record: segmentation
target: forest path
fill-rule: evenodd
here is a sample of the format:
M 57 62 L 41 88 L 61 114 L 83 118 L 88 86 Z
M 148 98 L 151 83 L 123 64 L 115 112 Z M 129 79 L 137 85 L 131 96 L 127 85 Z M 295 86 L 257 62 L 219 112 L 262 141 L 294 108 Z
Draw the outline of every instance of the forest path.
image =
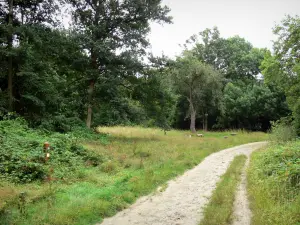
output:
M 202 216 L 203 207 L 207 204 L 220 177 L 225 173 L 231 162 L 236 155 L 244 154 L 249 157 L 253 151 L 266 145 L 266 142 L 256 142 L 227 149 L 214 153 L 205 158 L 200 164 L 175 179 L 168 182 L 168 186 L 164 192 L 157 192 L 151 195 L 140 198 L 139 200 L 127 209 L 122 211 L 110 218 L 106 218 L 101 225 L 198 225 L 203 215 Z M 244 212 L 239 212 L 234 214 L 237 216 Z M 243 199 L 247 202 L 247 197 Z M 240 224 L 238 222 L 234 224 Z

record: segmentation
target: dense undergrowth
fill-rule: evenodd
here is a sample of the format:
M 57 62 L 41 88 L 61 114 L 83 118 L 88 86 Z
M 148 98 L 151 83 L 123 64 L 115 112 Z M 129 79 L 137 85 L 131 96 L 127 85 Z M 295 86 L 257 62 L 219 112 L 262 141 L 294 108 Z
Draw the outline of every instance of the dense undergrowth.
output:
M 87 151 L 82 146 L 78 144 L 80 140 L 89 138 L 99 140 L 105 143 L 107 138 L 103 135 L 96 135 L 86 130 L 63 134 L 57 133 L 50 133 L 46 131 L 38 130 L 33 130 L 28 127 L 25 121 L 21 119 L 13 120 L 0 121 L 0 173 L 1 178 L 14 182 L 21 183 L 26 183 L 38 180 L 42 180 L 46 178 L 49 169 L 55 165 L 54 176 L 60 179 L 67 178 L 72 176 L 72 172 L 87 163 L 96 166 L 103 162 L 105 160 L 99 156 Z M 45 160 L 45 154 L 43 150 L 43 143 L 47 141 L 47 142 L 51 143 L 50 152 L 50 158 L 52 159 L 47 162 Z
M 230 132 L 211 132 L 205 133 L 203 139 L 195 136 L 189 137 L 189 131 L 169 131 L 166 136 L 162 130 L 156 129 L 133 127 L 124 127 L 102 128 L 97 129 L 95 133 L 84 130 L 78 130 L 70 133 L 62 134 L 29 129 L 22 120 L 0 122 L 1 146 L 0 211 L 0 225 L 19 224 L 25 225 L 32 224 L 93 224 L 100 221 L 105 217 L 110 216 L 132 204 L 138 197 L 148 194 L 167 181 L 199 163 L 204 158 L 212 153 L 231 146 L 257 141 L 265 140 L 267 136 L 262 133 L 250 133 L 239 131 L 236 136 L 230 136 Z M 49 141 L 52 147 L 51 156 L 48 162 L 44 163 L 43 142 Z M 51 179 L 46 178 L 51 174 Z M 226 140 L 223 136 L 229 136 Z
M 251 207 L 253 211 L 252 225 L 299 225 L 300 223 L 300 141 L 294 141 L 296 142 L 280 143 L 273 143 L 266 149 L 253 153 L 248 172 L 248 185 L 251 202 Z

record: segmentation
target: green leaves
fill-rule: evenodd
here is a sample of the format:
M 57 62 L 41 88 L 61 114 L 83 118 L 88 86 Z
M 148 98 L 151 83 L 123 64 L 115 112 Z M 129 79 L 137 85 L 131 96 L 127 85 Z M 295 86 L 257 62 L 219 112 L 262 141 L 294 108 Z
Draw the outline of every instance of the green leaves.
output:
M 239 128 L 243 127 L 249 129 L 266 130 L 270 128 L 270 121 L 280 119 L 280 117 L 285 116 L 289 113 L 287 105 L 285 101 L 285 97 L 282 92 L 273 87 L 269 87 L 262 84 L 252 84 L 248 85 L 241 83 L 240 84 L 228 83 L 224 90 L 224 96 L 222 100 L 222 114 L 218 121 L 224 126 L 227 127 L 232 127 Z
M 97 166 L 105 160 L 98 155 L 91 152 L 86 151 L 83 147 L 78 145 L 76 140 L 82 138 L 93 140 L 99 139 L 103 144 L 107 143 L 107 139 L 105 136 L 98 134 L 94 134 L 90 131 L 86 130 L 80 132 L 79 128 L 75 133 L 64 134 L 52 133 L 46 134 L 41 132 L 41 130 L 37 131 L 29 129 L 25 121 L 21 119 L 14 120 L 8 120 L 0 121 L 0 177 L 15 182 L 26 183 L 45 179 L 48 174 L 49 167 L 55 167 L 54 176 L 57 178 L 67 178 L 71 176 L 70 171 L 71 171 L 84 166 L 87 161 L 92 166 Z M 45 154 L 43 150 L 43 142 L 48 141 L 51 145 L 51 159 L 45 164 Z
M 177 90 L 177 93 L 183 97 L 189 104 L 188 115 L 191 119 L 191 128 L 194 133 L 195 131 L 195 126 L 194 126 L 196 117 L 201 113 L 204 118 L 204 114 L 213 111 L 213 108 L 217 107 L 221 94 L 222 84 L 221 82 L 222 78 L 221 74 L 210 65 L 203 63 L 188 51 L 186 51 L 181 58 L 178 58 L 174 65 L 173 76 L 174 84 Z
M 299 58 L 300 44 L 299 45 L 300 37 L 300 19 L 297 15 L 296 17 L 287 16 L 282 22 L 281 24 L 276 26 L 273 31 L 276 36 L 277 34 L 277 39 L 274 43 L 274 56 L 269 52 L 266 53 L 264 59 L 261 66 L 262 72 L 264 76 L 267 83 L 274 84 L 284 91 L 287 97 L 287 101 L 291 110 L 293 111 L 293 115 L 297 129 L 299 129 L 300 125 L 300 117 L 299 102 L 298 98 L 300 91 L 300 78 L 299 80 L 300 72 L 300 62 Z
M 216 69 L 220 71 L 225 77 L 231 81 L 242 80 L 254 80 L 254 77 L 260 73 L 259 67 L 264 55 L 265 49 L 259 49 L 255 48 L 247 41 L 243 38 L 236 36 L 225 39 L 225 38 L 220 37 L 220 33 L 217 27 L 212 28 L 214 29 L 207 29 L 199 33 L 199 38 L 195 34 L 187 43 L 195 43 L 191 51 L 199 60 L 206 63 L 212 65 Z

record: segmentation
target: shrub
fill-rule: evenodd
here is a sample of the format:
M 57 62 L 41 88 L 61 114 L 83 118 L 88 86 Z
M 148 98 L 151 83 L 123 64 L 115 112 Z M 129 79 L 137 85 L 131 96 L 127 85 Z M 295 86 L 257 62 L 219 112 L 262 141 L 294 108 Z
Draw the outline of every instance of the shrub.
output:
M 297 133 L 295 128 L 291 123 L 291 122 L 285 119 L 274 122 L 271 122 L 272 125 L 271 136 L 270 136 L 272 141 L 279 142 L 285 142 L 295 140 L 297 136 Z
M 85 125 L 83 123 L 79 118 L 75 117 L 67 117 L 63 115 L 56 115 L 54 116 L 49 117 L 51 118 L 46 118 L 42 120 L 40 125 L 39 128 L 51 131 L 64 133 L 73 131 L 74 130 L 78 127 L 81 127 Z
M 37 131 L 30 129 L 25 121 L 19 118 L 14 120 L 8 120 L 0 121 L 0 176 L 3 178 L 14 182 L 25 183 L 31 182 L 37 180 L 43 180 L 47 175 L 49 171 L 49 168 L 54 168 L 54 176 L 58 178 L 65 178 L 72 175 L 73 171 L 86 165 L 97 166 L 104 162 L 105 158 L 92 152 L 87 151 L 75 141 L 79 138 L 78 134 L 69 133 L 65 134 Z M 43 150 L 43 144 L 46 140 L 51 143 L 50 158 L 45 164 L 45 154 Z M 102 136 L 100 134 L 92 134 L 90 138 Z
M 251 204 L 253 211 L 253 224 L 274 225 L 279 225 L 283 224 L 290 225 L 294 225 L 299 224 L 300 212 L 299 210 L 300 194 L 299 190 L 300 186 L 300 141 L 270 145 L 268 148 L 261 151 L 254 152 L 251 158 L 250 166 L 248 172 L 248 185 Z

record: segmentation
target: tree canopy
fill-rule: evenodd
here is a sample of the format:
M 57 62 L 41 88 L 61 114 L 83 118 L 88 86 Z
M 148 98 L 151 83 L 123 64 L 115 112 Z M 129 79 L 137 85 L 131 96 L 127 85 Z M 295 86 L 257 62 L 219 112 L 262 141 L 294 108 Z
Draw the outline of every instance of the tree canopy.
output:
M 160 126 L 165 132 L 173 127 L 183 129 L 189 127 L 194 133 L 197 128 L 210 129 L 244 128 L 254 130 L 268 130 L 271 122 L 289 114 L 291 109 L 296 122 L 299 109 L 298 94 L 299 50 L 299 18 L 288 17 L 273 30 L 278 35 L 273 54 L 268 50 L 256 48 L 244 38 L 237 36 L 226 38 L 222 37 L 217 27 L 201 31 L 186 41 L 182 54 L 175 59 L 170 59 L 164 56 L 154 57 L 148 52 L 149 42 L 150 23 L 171 23 L 172 19 L 169 8 L 163 5 L 161 0 L 152 1 L 148 0 L 114 0 L 102 1 L 98 0 L 36 1 L 18 1 L 6 0 L 1 2 L 0 15 L 0 118 L 7 118 L 7 114 L 23 117 L 29 122 L 30 126 L 65 132 L 81 126 L 93 127 L 99 125 L 125 125 L 137 124 L 145 126 Z M 66 7 L 72 19 L 68 30 L 62 26 L 61 16 Z M 259 73 L 263 73 L 265 82 L 261 80 Z
M 284 91 L 287 98 L 287 102 L 289 106 L 292 111 L 295 125 L 298 130 L 300 127 L 300 103 L 299 99 L 300 83 L 299 76 L 300 78 L 300 57 L 299 59 L 300 46 L 299 42 L 300 38 L 300 19 L 297 15 L 296 17 L 287 16 L 282 22 L 282 24 L 276 26 L 273 31 L 277 38 L 277 39 L 274 43 L 274 53 L 266 52 L 264 59 L 261 65 L 262 72 L 265 78 L 266 83 L 272 84 L 277 86 L 280 90 Z

